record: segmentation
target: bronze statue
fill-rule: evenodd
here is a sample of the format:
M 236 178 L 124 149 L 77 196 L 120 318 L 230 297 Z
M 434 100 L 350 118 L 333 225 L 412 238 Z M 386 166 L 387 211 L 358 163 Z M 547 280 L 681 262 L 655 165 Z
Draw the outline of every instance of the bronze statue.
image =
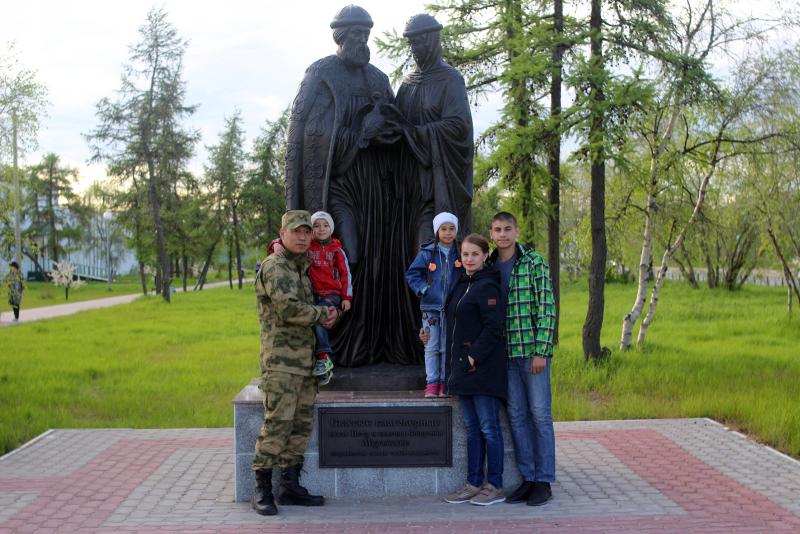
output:
M 401 116 L 398 122 L 404 141 L 400 157 L 403 175 L 416 177 L 420 195 L 417 216 L 419 245 L 433 240 L 432 221 L 436 214 L 446 211 L 458 216 L 461 236 L 471 233 L 471 208 L 473 184 L 473 129 L 470 107 L 464 80 L 461 74 L 443 60 L 440 34 L 442 27 L 432 15 L 420 14 L 410 18 L 403 34 L 408 40 L 417 69 L 404 78 L 394 102 Z
M 330 25 L 338 48 L 336 54 L 317 60 L 307 69 L 293 104 L 290 117 L 286 162 L 287 209 L 326 210 L 334 217 L 335 234 L 342 242 L 353 272 L 353 307 L 331 333 L 335 364 L 347 367 L 383 362 L 409 364 L 422 363 L 422 347 L 417 338 L 419 316 L 417 298 L 407 289 L 403 274 L 417 252 L 419 240 L 432 238 L 432 219 L 439 211 L 450 211 L 458 215 L 465 233 L 469 231 L 472 188 L 472 123 L 463 79 L 457 71 L 442 61 L 438 22 L 428 15 L 413 16 L 406 28 L 418 69 L 404 80 L 396 101 L 386 75 L 369 63 L 370 54 L 367 42 L 373 21 L 365 9 L 352 5 L 339 10 Z
M 373 22 L 369 14 L 361 7 L 351 5 L 339 10 L 330 25 L 338 48 L 336 54 L 316 61 L 307 70 L 291 109 L 286 162 L 287 209 L 324 210 L 331 214 L 335 224 L 335 234 L 342 242 L 353 272 L 353 307 L 331 333 L 334 361 L 341 366 L 355 366 L 385 361 L 396 363 L 416 363 L 419 357 L 413 333 L 398 327 L 395 313 L 384 294 L 404 290 L 404 286 L 386 286 L 386 265 L 384 261 L 384 239 L 392 229 L 383 218 L 385 185 L 392 181 L 396 159 L 388 146 L 399 137 L 389 130 L 382 114 L 382 107 L 394 100 L 387 76 L 369 63 L 370 53 L 367 42 Z

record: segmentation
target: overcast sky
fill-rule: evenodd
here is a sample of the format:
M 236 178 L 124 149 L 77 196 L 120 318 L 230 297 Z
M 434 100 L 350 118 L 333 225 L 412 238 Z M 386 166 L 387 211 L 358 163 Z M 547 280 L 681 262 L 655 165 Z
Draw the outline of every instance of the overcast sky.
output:
M 189 124 L 201 131 L 202 139 L 190 168 L 199 174 L 206 160 L 206 145 L 215 144 L 225 118 L 240 108 L 246 128 L 248 149 L 266 119 L 274 119 L 290 104 L 305 69 L 311 62 L 335 51 L 328 22 L 345 2 L 316 0 L 229 0 L 225 2 L 201 0 L 169 0 L 163 3 L 180 35 L 189 40 L 184 66 L 188 104 L 200 104 Z M 104 178 L 102 165 L 88 166 L 89 149 L 82 135 L 96 127 L 95 106 L 102 97 L 112 97 L 118 87 L 123 64 L 128 59 L 128 47 L 139 39 L 138 30 L 153 2 L 146 0 L 29 0 L 6 5 L 0 18 L 0 48 L 14 41 L 23 65 L 38 72 L 38 79 L 48 87 L 50 105 L 39 135 L 39 149 L 24 156 L 25 163 L 37 162 L 43 153 L 56 152 L 65 164 L 79 168 L 82 176 L 81 190 L 92 181 Z M 390 29 L 400 30 L 411 15 L 424 11 L 424 2 L 420 0 L 362 0 L 358 4 L 368 9 L 375 23 L 371 38 L 372 62 L 388 74 L 395 66 L 378 55 L 372 39 Z M 498 98 L 488 99 L 473 111 L 476 132 L 481 132 L 497 116 Z M 752 7 L 774 16 L 776 0 L 765 0 Z M 797 0 L 779 3 L 797 6 Z M 742 10 L 752 2 L 739 2 Z
M 274 119 L 291 103 L 306 67 L 315 60 L 335 51 L 328 23 L 344 2 L 301 0 L 276 1 L 264 0 L 230 0 L 226 1 L 170 0 L 163 4 L 180 35 L 189 40 L 184 67 L 184 78 L 187 83 L 187 103 L 201 106 L 189 122 L 201 131 L 202 139 L 191 167 L 194 172 L 201 172 L 206 159 L 205 145 L 215 144 L 225 118 L 240 108 L 246 128 L 248 149 L 266 119 Z M 39 135 L 39 149 L 24 156 L 27 163 L 35 162 L 46 152 L 56 152 L 65 164 L 80 168 L 83 186 L 104 176 L 103 165 L 87 166 L 88 146 L 81 134 L 91 131 L 96 125 L 95 106 L 102 97 L 112 97 L 118 87 L 123 63 L 127 61 L 128 47 L 139 39 L 138 30 L 153 2 L 142 0 L 111 1 L 107 0 L 30 0 L 7 6 L 0 20 L 0 47 L 14 40 L 23 66 L 37 71 L 38 79 L 48 87 L 50 105 Z M 424 11 L 424 2 L 416 0 L 390 1 L 364 0 L 358 3 L 369 11 L 375 23 L 371 37 L 392 29 L 400 30 L 411 15 Z M 489 101 L 475 113 L 476 131 L 482 130 L 495 115 L 497 104 Z M 371 38 L 372 62 L 388 74 L 395 66 L 378 55 Z

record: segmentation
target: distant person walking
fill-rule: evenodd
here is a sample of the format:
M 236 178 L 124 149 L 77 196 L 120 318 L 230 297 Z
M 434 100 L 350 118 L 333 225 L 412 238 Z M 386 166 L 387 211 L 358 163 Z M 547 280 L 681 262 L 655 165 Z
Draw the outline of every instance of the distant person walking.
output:
M 10 262 L 10 270 L 4 279 L 4 282 L 7 288 L 8 294 L 8 302 L 11 306 L 14 314 L 14 320 L 16 323 L 19 319 L 21 301 L 25 290 L 24 279 L 20 270 L 19 264 L 15 261 Z

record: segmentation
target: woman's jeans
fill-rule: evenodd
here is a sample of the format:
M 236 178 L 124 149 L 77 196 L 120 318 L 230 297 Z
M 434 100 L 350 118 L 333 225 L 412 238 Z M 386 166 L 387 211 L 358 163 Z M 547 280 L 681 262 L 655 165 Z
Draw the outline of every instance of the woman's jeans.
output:
M 472 486 L 481 487 L 484 481 L 483 469 L 485 461 L 487 468 L 487 481 L 497 488 L 502 488 L 504 446 L 499 417 L 501 401 L 495 397 L 483 395 L 465 395 L 459 397 L 466 431 L 468 473 L 467 480 Z
M 445 380 L 446 332 L 444 323 L 445 319 L 445 315 L 437 311 L 422 311 L 422 328 L 431 336 L 425 345 L 424 352 L 426 379 L 426 384 L 443 384 Z
M 546 368 L 538 374 L 531 373 L 531 358 L 508 358 L 508 401 L 507 408 L 514 445 L 517 467 L 524 481 L 555 482 L 555 442 L 552 412 L 550 376 L 551 358 L 546 358 Z
M 332 350 L 329 339 L 328 330 L 318 324 L 314 326 L 314 332 L 316 340 L 315 351 L 315 355 L 323 353 L 332 353 Z M 314 303 L 317 305 L 339 307 L 341 303 L 341 297 L 337 295 L 330 295 L 320 296 L 314 295 Z

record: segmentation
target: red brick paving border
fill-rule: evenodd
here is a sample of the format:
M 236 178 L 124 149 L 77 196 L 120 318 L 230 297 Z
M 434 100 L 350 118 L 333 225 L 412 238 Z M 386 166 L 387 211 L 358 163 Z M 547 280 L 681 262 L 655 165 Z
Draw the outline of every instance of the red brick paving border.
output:
M 628 517 L 546 518 L 472 521 L 289 523 L 276 518 L 263 518 L 263 522 L 238 525 L 210 525 L 206 524 L 156 527 L 130 526 L 103 526 L 116 508 L 170 456 L 180 448 L 233 448 L 231 439 L 121 439 L 71 475 L 48 478 L 0 478 L 0 492 L 37 491 L 39 496 L 0 525 L 0 533 L 33 532 L 71 532 L 90 533 L 123 532 L 147 533 L 182 532 L 239 534 L 256 533 L 312 533 L 413 532 L 417 533 L 552 532 L 700 532 L 707 533 L 782 532 L 800 532 L 800 517 L 705 463 L 657 431 L 648 429 L 557 431 L 557 440 L 593 440 L 605 447 L 628 468 L 683 509 L 687 513 Z

